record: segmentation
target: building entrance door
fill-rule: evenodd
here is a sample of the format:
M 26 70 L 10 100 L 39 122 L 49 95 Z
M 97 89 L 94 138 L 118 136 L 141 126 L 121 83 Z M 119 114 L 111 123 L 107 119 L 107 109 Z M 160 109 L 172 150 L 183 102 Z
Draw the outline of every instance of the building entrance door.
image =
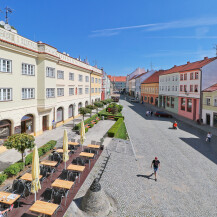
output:
M 214 112 L 213 119 L 213 126 L 216 127 L 217 127 L 217 114 L 215 113 Z
M 42 122 L 43 126 L 42 127 L 43 131 L 46 131 L 47 129 L 47 116 L 43 116 L 43 121 Z
M 210 114 L 206 114 L 206 124 L 209 125 L 210 125 Z

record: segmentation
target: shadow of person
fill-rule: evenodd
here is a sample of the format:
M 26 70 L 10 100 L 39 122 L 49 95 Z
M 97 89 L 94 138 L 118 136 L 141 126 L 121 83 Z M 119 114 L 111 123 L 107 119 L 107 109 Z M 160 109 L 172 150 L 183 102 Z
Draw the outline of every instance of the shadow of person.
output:
M 154 173 L 153 173 L 149 175 L 142 175 L 138 174 L 137 177 L 141 177 L 149 179 L 156 180 L 150 177 L 153 176 Z

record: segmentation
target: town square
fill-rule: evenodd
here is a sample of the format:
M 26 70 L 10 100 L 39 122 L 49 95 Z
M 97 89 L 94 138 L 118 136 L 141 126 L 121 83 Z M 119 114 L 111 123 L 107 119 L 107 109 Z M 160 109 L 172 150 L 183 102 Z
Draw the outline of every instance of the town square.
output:
M 95 217 L 217 217 L 217 44 L 217 18 L 215 14 L 216 2 L 212 1 L 208 4 L 202 1 L 182 2 L 175 3 L 169 0 L 152 2 L 128 0 L 124 3 L 113 1 L 74 2 L 66 1 L 22 1 L 2 0 L 0 6 L 0 217 Z

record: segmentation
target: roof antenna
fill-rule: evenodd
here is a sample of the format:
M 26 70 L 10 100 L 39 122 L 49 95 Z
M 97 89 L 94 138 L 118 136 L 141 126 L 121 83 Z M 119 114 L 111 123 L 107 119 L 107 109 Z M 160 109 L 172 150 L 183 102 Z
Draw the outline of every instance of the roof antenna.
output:
M 8 15 L 10 13 L 12 13 L 12 9 L 7 6 L 5 9 L 6 10 L 5 23 L 8 24 L 8 18 L 9 20 Z
M 216 58 L 217 56 L 217 45 L 214 45 L 216 46 L 212 48 L 216 50 Z

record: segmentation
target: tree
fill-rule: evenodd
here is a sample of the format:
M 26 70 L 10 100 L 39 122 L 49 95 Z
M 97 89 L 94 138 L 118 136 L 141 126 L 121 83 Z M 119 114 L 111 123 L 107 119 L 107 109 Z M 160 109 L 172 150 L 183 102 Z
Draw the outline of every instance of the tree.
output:
M 94 104 L 97 108 L 97 112 L 98 114 L 98 109 L 103 107 L 103 103 L 99 102 L 94 102 Z
M 118 113 L 118 107 L 114 106 L 113 106 L 110 111 L 111 111 L 112 114 L 114 115 L 114 114 Z
M 35 142 L 35 140 L 34 136 L 24 133 L 22 134 L 16 134 L 8 137 L 8 138 L 3 145 L 8 149 L 14 149 L 21 153 L 22 157 L 22 161 L 24 162 L 24 153 L 26 149 L 32 149 L 35 145 L 34 140 Z
M 93 105 L 87 105 L 86 108 L 90 109 L 90 116 L 92 116 L 92 110 L 93 110 L 97 108 Z
M 90 109 L 83 107 L 79 109 L 79 112 L 82 116 L 83 114 L 83 121 L 84 119 L 84 115 L 89 113 L 92 111 Z

